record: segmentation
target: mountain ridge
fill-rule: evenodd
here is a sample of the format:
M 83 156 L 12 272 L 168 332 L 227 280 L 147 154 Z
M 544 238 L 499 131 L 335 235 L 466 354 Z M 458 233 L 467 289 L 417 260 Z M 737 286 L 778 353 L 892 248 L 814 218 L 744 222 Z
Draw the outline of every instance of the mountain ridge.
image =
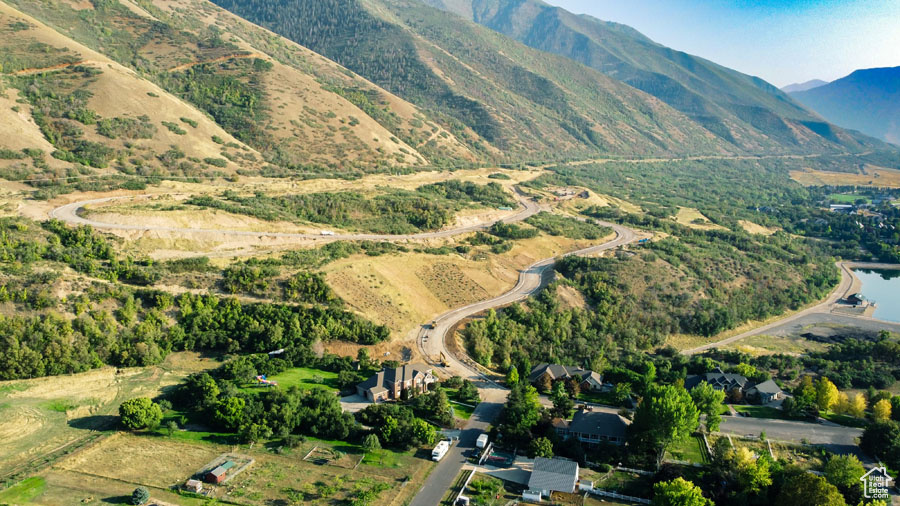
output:
M 820 79 L 814 79 L 803 82 L 790 84 L 781 88 L 781 92 L 782 91 L 789 94 L 794 92 L 807 91 L 830 83 Z

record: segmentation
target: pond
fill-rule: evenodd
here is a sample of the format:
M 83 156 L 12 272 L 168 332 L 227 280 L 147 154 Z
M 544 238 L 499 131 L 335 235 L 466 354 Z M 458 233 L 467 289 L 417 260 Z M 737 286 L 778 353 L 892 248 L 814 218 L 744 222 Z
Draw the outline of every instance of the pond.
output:
M 900 270 L 879 270 L 857 269 L 855 273 L 862 283 L 861 293 L 869 300 L 876 302 L 876 308 L 872 316 L 878 319 L 896 322 L 900 322 Z

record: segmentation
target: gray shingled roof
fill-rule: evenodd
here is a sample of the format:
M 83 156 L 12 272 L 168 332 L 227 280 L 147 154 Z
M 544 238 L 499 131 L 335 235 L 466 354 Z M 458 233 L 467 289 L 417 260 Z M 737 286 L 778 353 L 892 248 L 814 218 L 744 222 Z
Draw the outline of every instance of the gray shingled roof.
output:
M 772 380 L 770 379 L 755 386 L 754 389 L 762 393 L 777 394 L 783 392 L 781 388 Z
M 405 382 L 414 378 L 416 374 L 420 373 L 424 374 L 432 368 L 422 364 L 409 364 L 396 368 L 390 368 L 380 371 L 357 385 L 364 390 L 369 390 L 375 393 L 386 391 L 388 386 L 400 382 Z
M 554 379 L 577 377 L 580 381 L 584 381 L 588 377 L 593 376 L 598 382 L 602 382 L 602 377 L 599 373 L 573 366 L 567 366 L 556 364 L 541 363 L 533 367 L 529 377 L 530 382 L 535 381 L 546 372 Z
M 532 473 L 528 483 L 528 489 L 544 491 L 542 490 L 556 491 L 570 493 L 574 490 L 578 475 L 578 464 L 574 461 L 558 458 L 549 459 L 540 457 L 535 458 Z
M 729 390 L 735 387 L 737 387 L 743 390 L 746 387 L 749 380 L 745 377 L 738 374 L 718 372 L 709 372 L 699 375 L 688 376 L 685 381 L 685 388 L 689 390 L 705 381 L 712 386 L 725 390 Z
M 569 431 L 584 434 L 594 434 L 608 437 L 613 436 L 621 438 L 625 437 L 628 423 L 617 414 L 599 411 L 595 412 L 579 410 L 574 415 L 567 427 Z

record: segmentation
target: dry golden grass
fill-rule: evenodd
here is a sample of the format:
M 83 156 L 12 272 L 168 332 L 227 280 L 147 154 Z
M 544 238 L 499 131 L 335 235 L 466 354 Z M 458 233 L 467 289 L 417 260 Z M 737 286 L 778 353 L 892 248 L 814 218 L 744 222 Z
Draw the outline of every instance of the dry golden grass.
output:
M 751 234 L 767 235 L 766 236 L 773 234 L 780 229 L 774 228 L 765 227 L 749 221 L 744 220 L 740 220 L 738 222 L 745 231 Z
M 725 229 L 721 226 L 710 222 L 709 219 L 697 210 L 692 208 L 679 207 L 679 210 L 675 217 L 675 221 L 680 224 L 688 227 L 702 230 Z
M 812 186 L 833 185 L 837 186 L 846 185 L 859 185 L 896 188 L 900 187 L 900 170 L 883 168 L 867 165 L 862 173 L 852 173 L 821 171 L 810 169 L 806 169 L 802 171 L 791 171 L 790 175 L 796 181 L 806 186 Z

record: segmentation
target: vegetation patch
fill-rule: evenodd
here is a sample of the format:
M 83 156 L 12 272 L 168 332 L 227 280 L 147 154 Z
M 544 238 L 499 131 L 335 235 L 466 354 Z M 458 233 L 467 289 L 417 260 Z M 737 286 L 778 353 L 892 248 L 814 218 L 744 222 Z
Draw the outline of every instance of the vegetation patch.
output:
M 528 218 L 525 222 L 544 232 L 554 236 L 561 236 L 573 239 L 581 239 L 596 240 L 613 232 L 610 228 L 597 225 L 590 220 L 580 220 L 570 217 L 562 216 L 545 212 L 541 212 Z

